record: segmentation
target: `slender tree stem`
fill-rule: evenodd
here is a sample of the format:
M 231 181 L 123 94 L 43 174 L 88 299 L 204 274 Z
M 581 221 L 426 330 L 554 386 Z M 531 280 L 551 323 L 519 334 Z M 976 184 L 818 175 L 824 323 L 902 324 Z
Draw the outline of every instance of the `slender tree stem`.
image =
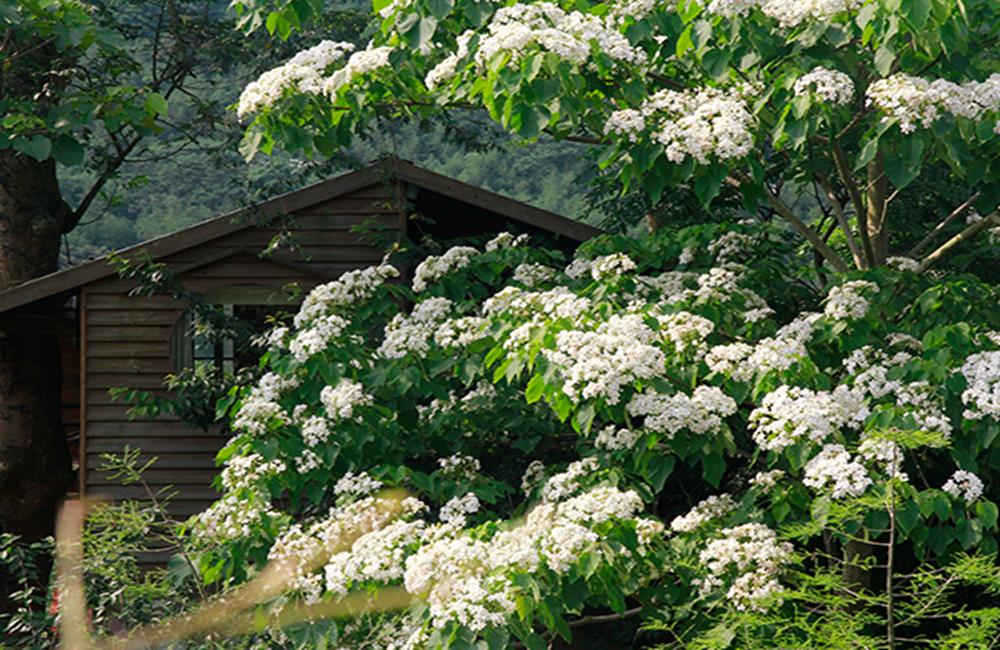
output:
M 866 261 L 860 248 L 852 232 L 842 205 L 832 187 L 827 180 L 823 176 L 819 176 L 819 181 L 830 203 L 835 216 L 840 227 L 845 234 L 846 242 L 849 249 L 854 260 L 855 266 L 859 269 L 866 269 Z
M 814 246 L 836 271 L 846 272 L 848 267 L 844 260 L 823 240 L 822 236 L 798 218 L 786 204 L 768 188 L 764 186 L 765 197 L 776 213 L 787 221 Z M 738 188 L 742 183 L 750 182 L 749 178 L 742 174 L 738 173 L 733 176 L 727 177 L 726 182 Z
M 917 270 L 921 274 L 939 261 L 955 247 L 964 242 L 974 237 L 980 232 L 991 226 L 1000 226 L 1000 218 L 994 213 L 971 225 L 958 234 L 951 238 L 928 255 L 922 260 Z
M 955 219 L 964 214 L 981 195 L 981 192 L 977 191 L 964 202 L 957 207 L 917 244 L 909 251 L 909 256 L 914 258 L 921 254 L 938 235 Z

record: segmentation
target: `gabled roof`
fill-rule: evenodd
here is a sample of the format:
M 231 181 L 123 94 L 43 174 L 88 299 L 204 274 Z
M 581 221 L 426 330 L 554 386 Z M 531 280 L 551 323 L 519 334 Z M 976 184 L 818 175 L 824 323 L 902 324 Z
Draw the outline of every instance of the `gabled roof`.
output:
M 384 180 L 387 176 L 478 207 L 500 215 L 510 220 L 552 232 L 578 242 L 585 241 L 601 233 L 599 229 L 433 172 L 403 160 L 388 158 L 371 164 L 364 168 L 277 197 L 255 206 L 227 213 L 163 236 L 121 250 L 115 253 L 128 259 L 158 259 L 233 233 L 259 226 L 259 222 L 245 218 L 252 215 L 266 219 L 296 212 Z M 30 280 L 0 293 L 0 313 L 79 288 L 84 285 L 114 275 L 116 271 L 105 256 L 85 263 Z

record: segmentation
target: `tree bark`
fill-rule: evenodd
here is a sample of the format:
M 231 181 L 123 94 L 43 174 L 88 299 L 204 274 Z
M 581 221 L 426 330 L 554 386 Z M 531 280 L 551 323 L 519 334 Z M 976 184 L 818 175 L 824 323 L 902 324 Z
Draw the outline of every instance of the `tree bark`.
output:
M 872 266 L 885 265 L 888 256 L 889 240 L 889 231 L 887 215 L 887 202 L 889 194 L 889 183 L 884 171 L 884 162 L 883 155 L 880 151 L 867 168 L 866 206 L 867 210 L 867 227 L 873 255 Z
M 4 316 L 0 324 L 0 529 L 23 536 L 27 540 L 36 540 L 52 533 L 56 510 L 71 478 L 70 457 L 61 418 L 60 401 L 62 370 L 56 330 L 51 327 L 39 327 L 38 323 L 56 319 L 61 305 L 34 307 L 29 315 L 21 312 Z M 0 291 L 56 270 L 62 228 L 71 211 L 61 197 L 53 161 L 40 162 L 10 150 L 0 151 Z

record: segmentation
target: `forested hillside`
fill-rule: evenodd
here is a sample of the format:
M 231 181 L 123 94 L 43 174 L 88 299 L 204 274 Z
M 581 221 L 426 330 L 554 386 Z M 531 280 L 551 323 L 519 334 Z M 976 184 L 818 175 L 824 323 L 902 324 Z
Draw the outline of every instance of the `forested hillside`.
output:
M 309 161 L 291 158 L 287 155 L 259 156 L 247 164 L 233 146 L 227 150 L 211 142 L 192 146 L 155 160 L 129 165 L 107 197 L 108 206 L 70 234 L 63 252 L 62 264 L 69 265 L 164 234 L 249 203 L 326 178 L 384 155 L 395 155 L 447 175 L 521 200 L 570 217 L 593 221 L 599 217 L 587 214 L 583 177 L 593 166 L 583 145 L 549 142 L 522 147 L 508 138 L 485 146 L 481 141 L 470 145 L 446 134 L 444 129 L 411 124 L 391 125 L 338 160 Z M 79 196 L 86 185 L 86 171 L 80 168 L 63 168 L 60 180 L 70 194 Z M 242 86 L 228 83 L 234 102 Z

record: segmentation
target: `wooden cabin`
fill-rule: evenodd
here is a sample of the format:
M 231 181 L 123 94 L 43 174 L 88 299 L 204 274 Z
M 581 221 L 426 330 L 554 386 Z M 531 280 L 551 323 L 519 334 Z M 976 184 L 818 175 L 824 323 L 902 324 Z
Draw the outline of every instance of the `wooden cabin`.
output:
M 120 251 L 118 255 L 133 262 L 150 261 L 165 263 L 188 289 L 237 312 L 289 304 L 286 287 L 294 284 L 305 293 L 317 285 L 337 278 L 343 272 L 377 263 L 385 253 L 352 228 L 372 224 L 418 240 L 426 234 L 443 240 L 508 231 L 547 235 L 567 251 L 598 233 L 597 229 L 429 171 L 404 161 L 389 159 L 364 168 Z M 126 446 L 143 451 L 142 459 L 158 458 L 145 476 L 153 490 L 173 486 L 172 513 L 181 518 L 204 509 L 217 495 L 210 486 L 216 473 L 214 457 L 229 435 L 218 428 L 206 431 L 188 427 L 175 418 L 129 419 L 129 405 L 112 399 L 108 390 L 115 387 L 163 391 L 164 376 L 196 362 L 234 363 L 239 352 L 228 348 L 203 350 L 191 332 L 187 303 L 167 296 L 132 296 L 135 281 L 120 278 L 107 258 L 101 258 L 21 284 L 0 293 L 0 317 L 13 318 L 59 313 L 65 326 L 60 331 L 63 362 L 63 417 L 78 469 L 80 493 L 117 499 L 146 497 L 143 486 L 122 486 L 96 470 L 102 453 L 119 452 Z M 280 231 L 274 221 L 287 222 L 300 250 L 282 249 L 266 258 L 258 255 Z

